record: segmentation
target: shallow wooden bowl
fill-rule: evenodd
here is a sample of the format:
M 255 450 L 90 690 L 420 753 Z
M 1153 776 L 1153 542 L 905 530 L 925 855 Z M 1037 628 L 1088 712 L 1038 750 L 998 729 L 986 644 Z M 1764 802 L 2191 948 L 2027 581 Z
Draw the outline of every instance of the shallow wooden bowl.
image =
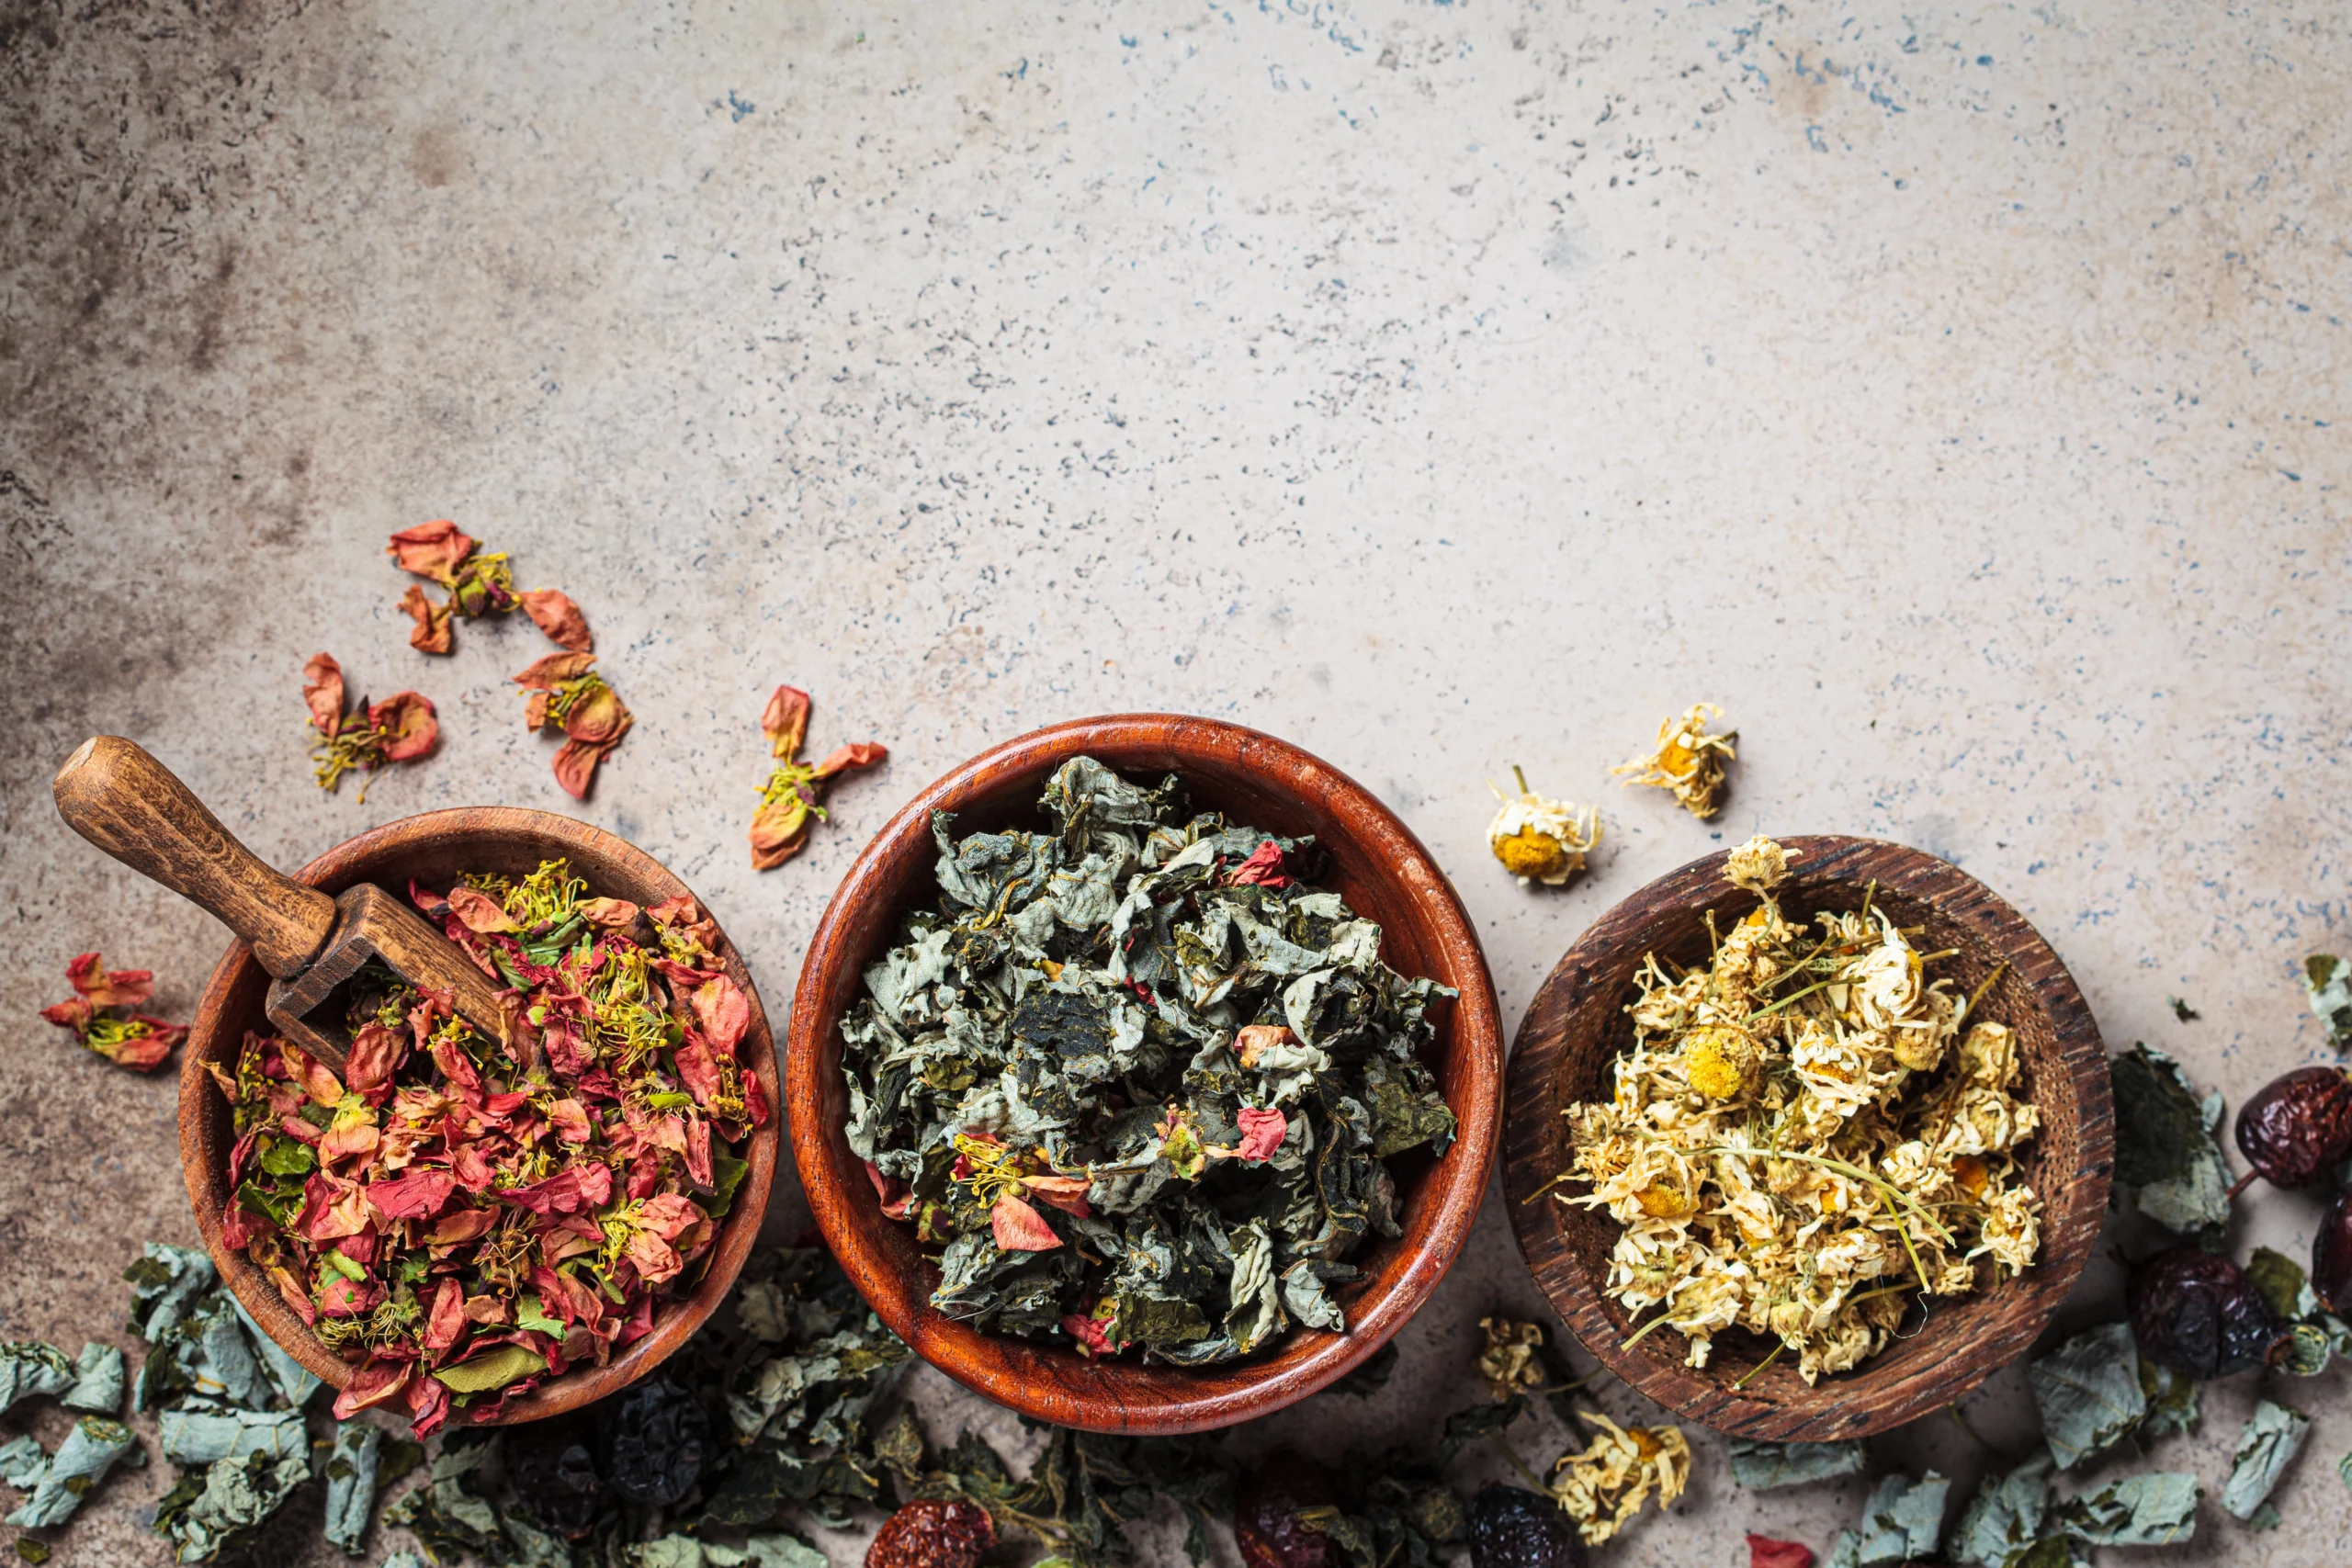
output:
M 881 1320 L 937 1368 L 980 1393 L 1041 1420 L 1097 1432 L 1175 1433 L 1216 1428 L 1275 1411 L 1324 1387 L 1376 1352 L 1427 1298 L 1466 1239 L 1487 1181 L 1498 1122 L 1500 1033 L 1496 996 L 1474 930 L 1453 890 L 1416 837 L 1368 792 L 1331 766 L 1272 737 L 1213 719 L 1132 714 L 1074 721 L 1010 740 L 963 764 L 922 792 L 877 834 L 842 881 L 808 945 L 788 1029 L 785 1078 L 794 1155 L 820 1230 Z M 1460 1129 L 1443 1158 L 1403 1156 L 1395 1162 L 1405 1234 L 1358 1254 L 1364 1278 L 1335 1292 L 1348 1316 L 1347 1333 L 1296 1328 L 1267 1357 L 1201 1371 L 1089 1359 L 1052 1343 L 982 1333 L 929 1307 L 938 1274 L 922 1258 L 910 1226 L 887 1218 L 862 1164 L 848 1148 L 840 1021 L 863 992 L 862 971 L 890 944 L 905 912 L 937 899 L 931 812 L 955 812 L 957 832 L 1038 825 L 1036 800 L 1050 773 L 1080 753 L 1136 779 L 1177 773 L 1190 785 L 1193 806 L 1286 837 L 1311 833 L 1331 859 L 1320 883 L 1383 928 L 1383 959 L 1406 976 L 1430 976 L 1461 993 L 1431 1010 L 1437 1032 L 1430 1060 Z
M 691 890 L 639 849 L 598 828 L 551 813 L 510 807 L 438 810 L 394 821 L 356 837 L 290 874 L 293 880 L 331 893 L 370 881 L 404 898 L 410 880 L 444 888 L 461 872 L 492 872 L 520 877 L 547 859 L 564 856 L 594 894 L 650 905 Z M 223 1244 L 221 1221 L 231 1194 L 225 1173 L 234 1137 L 229 1106 L 202 1066 L 209 1058 L 232 1068 L 246 1031 L 268 1032 L 263 1003 L 270 977 L 241 942 L 225 953 L 207 985 L 183 1055 L 179 1124 L 185 1178 L 206 1247 L 220 1273 L 257 1324 L 310 1371 L 340 1388 L 358 1371 L 315 1338 L 261 1269 Z M 614 1393 L 649 1373 L 694 1333 L 723 1301 L 754 1245 L 774 1179 L 781 1142 L 780 1115 L 751 1135 L 746 1172 L 695 1288 L 660 1306 L 652 1330 L 606 1364 L 571 1371 L 504 1405 L 494 1424 L 514 1424 L 554 1416 Z M 778 1107 L 781 1103 L 773 1039 L 753 983 L 731 945 L 722 940 L 719 957 L 750 1002 L 751 1026 L 739 1050 Z
M 1609 1096 L 1611 1063 L 1634 1043 L 1626 1008 L 1643 956 L 1654 951 L 1687 966 L 1708 960 L 1707 909 L 1725 931 L 1758 901 L 1722 879 L 1727 851 L 1703 858 L 1649 885 L 1609 912 L 1571 947 L 1542 987 L 1521 1026 L 1510 1064 L 1503 1172 L 1511 1224 L 1534 1277 L 1569 1328 L 1613 1373 L 1675 1414 L 1728 1434 L 1761 1440 L 1838 1440 L 1879 1433 L 1956 1401 L 2030 1347 L 2077 1279 L 2101 1227 L 2112 1164 L 2113 1123 L 2108 1068 L 2098 1028 L 2072 978 L 2050 945 L 2007 903 L 1951 863 L 1902 845 L 1838 835 L 1783 840 L 1799 857 L 1777 896 L 1790 919 L 1860 908 L 1867 892 L 1904 927 L 1925 926 L 1914 943 L 1923 952 L 1960 949 L 1933 970 L 1965 997 L 2007 960 L 1975 1016 L 2009 1025 L 2019 1038 L 2024 1095 L 2041 1109 L 2041 1129 L 2019 1156 L 2025 1178 L 2044 1204 L 2042 1247 L 2036 1267 L 1983 1294 L 1939 1299 L 1921 1330 L 1849 1371 L 1807 1386 L 1785 1356 L 1736 1389 L 1773 1348 L 1768 1339 L 1739 1329 L 1717 1337 L 1706 1369 L 1687 1368 L 1688 1340 L 1663 1327 L 1627 1348 L 1629 1314 L 1601 1292 L 1620 1226 L 1603 1212 L 1557 1201 L 1582 1185 L 1545 1188 L 1569 1168 L 1565 1109 Z

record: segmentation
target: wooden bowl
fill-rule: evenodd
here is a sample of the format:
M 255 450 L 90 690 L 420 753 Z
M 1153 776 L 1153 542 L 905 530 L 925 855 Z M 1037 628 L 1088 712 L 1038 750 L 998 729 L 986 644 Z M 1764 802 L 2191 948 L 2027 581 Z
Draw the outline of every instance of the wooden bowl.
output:
M 460 872 L 492 872 L 519 877 L 548 858 L 565 857 L 595 894 L 650 905 L 691 890 L 645 852 L 604 829 L 554 814 L 509 807 L 438 810 L 390 822 L 346 841 L 291 874 L 293 880 L 332 893 L 368 881 L 405 897 L 410 879 L 433 887 L 446 887 Z M 246 1031 L 268 1032 L 263 1003 L 270 977 L 242 942 L 232 946 L 210 976 L 183 1053 L 179 1120 L 184 1174 L 205 1245 L 221 1276 L 256 1323 L 308 1370 L 340 1388 L 359 1370 L 318 1341 L 261 1269 L 223 1244 L 221 1219 L 231 1194 L 225 1173 L 234 1138 L 229 1106 L 203 1066 L 209 1058 L 232 1070 Z M 747 1171 L 693 1292 L 661 1304 L 651 1331 L 603 1366 L 578 1368 L 505 1404 L 492 1424 L 507 1425 L 554 1416 L 614 1393 L 651 1371 L 698 1328 L 727 1295 L 754 1244 L 774 1180 L 780 1145 L 780 1118 L 773 1116 L 749 1139 Z M 722 939 L 718 950 L 725 970 L 750 999 L 751 1026 L 740 1047 L 741 1059 L 757 1074 L 773 1105 L 781 1105 L 773 1039 L 753 983 L 731 945 Z
M 1268 735 L 1215 720 L 1146 713 L 1078 720 L 1010 740 L 965 763 L 922 791 L 881 830 L 849 871 L 810 940 L 786 1037 L 786 1089 L 795 1158 L 820 1230 L 853 1280 L 885 1323 L 933 1365 L 975 1391 L 1038 1419 L 1087 1430 L 1164 1434 L 1212 1429 L 1270 1413 L 1321 1389 L 1374 1354 L 1419 1309 L 1459 1251 L 1478 1209 L 1492 1162 L 1501 1072 L 1498 1005 L 1477 938 L 1453 888 L 1416 837 L 1368 792 L 1328 763 Z M 1335 1292 L 1351 1325 L 1344 1335 L 1297 1327 L 1263 1359 L 1198 1370 L 1089 1359 L 1050 1342 L 987 1334 L 934 1312 L 927 1302 L 937 1280 L 908 1224 L 886 1218 L 865 1170 L 848 1147 L 840 1021 L 863 992 L 862 970 L 892 942 L 903 914 L 937 899 L 931 812 L 956 812 L 957 833 L 1038 824 L 1038 794 L 1054 769 L 1082 753 L 1134 778 L 1179 773 L 1198 807 L 1285 837 L 1311 833 L 1330 856 L 1330 871 L 1317 881 L 1383 928 L 1383 959 L 1408 976 L 1430 976 L 1461 993 L 1430 1011 L 1437 1032 L 1430 1059 L 1459 1124 L 1457 1139 L 1442 1158 L 1402 1156 L 1395 1162 L 1405 1234 L 1357 1255 L 1364 1278 Z
M 1770 1340 L 1740 1329 L 1716 1336 L 1708 1368 L 1689 1369 L 1685 1337 L 1663 1327 L 1627 1348 L 1629 1314 L 1601 1292 L 1620 1226 L 1603 1211 L 1565 1204 L 1544 1189 L 1570 1167 L 1564 1110 L 1610 1094 L 1610 1064 L 1634 1043 L 1627 1006 L 1638 964 L 1652 951 L 1687 965 L 1708 959 L 1707 908 L 1724 931 L 1759 901 L 1722 879 L 1727 851 L 1706 856 L 1653 883 L 1613 908 L 1570 947 L 1537 994 L 1518 1033 L 1510 1069 L 1504 1179 L 1511 1224 L 1534 1277 L 1569 1328 L 1613 1373 L 1674 1414 L 1732 1435 L 1760 1440 L 1834 1441 L 1879 1433 L 1956 1401 L 2030 1348 L 2076 1280 L 2101 1227 L 2112 1167 L 2113 1117 L 2107 1062 L 2095 1020 L 2056 953 L 2009 905 L 1955 866 L 1917 850 L 1869 839 L 1818 835 L 1782 840 L 1799 857 L 1777 895 L 1791 920 L 1859 908 L 1874 881 L 1874 901 L 1905 928 L 1921 924 L 1920 951 L 1961 950 L 1934 967 L 1963 997 L 2007 961 L 1977 1012 L 2017 1032 L 2024 1097 L 2041 1109 L 2041 1132 L 2019 1151 L 2024 1177 L 2044 1204 L 2042 1249 L 2033 1269 L 1983 1293 L 1938 1299 L 1923 1328 L 1855 1368 L 1809 1387 L 1785 1357 L 1736 1389 L 1772 1348 Z

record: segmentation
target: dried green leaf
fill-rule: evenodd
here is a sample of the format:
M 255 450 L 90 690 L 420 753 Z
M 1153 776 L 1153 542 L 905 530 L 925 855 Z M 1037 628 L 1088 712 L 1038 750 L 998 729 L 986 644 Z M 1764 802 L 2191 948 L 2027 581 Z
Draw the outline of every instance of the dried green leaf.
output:
M 126 1425 L 101 1416 L 85 1416 L 77 1420 L 46 1466 L 29 1498 L 6 1518 L 9 1524 L 34 1529 L 53 1527 L 66 1521 L 127 1452 L 137 1453 L 137 1439 Z
M 2245 1271 L 2273 1312 L 2282 1322 L 2310 1317 L 2319 1314 L 2323 1304 L 2310 1288 L 2304 1269 L 2289 1257 L 2266 1247 L 2255 1248 Z
M 1888 1475 L 1876 1486 L 1866 1503 L 1857 1560 L 1861 1568 L 1933 1557 L 1938 1553 L 1941 1534 L 1941 1524 L 1950 1482 L 1932 1470 L 1916 1483 L 1901 1474 Z
M 507 1343 L 455 1366 L 435 1369 L 432 1375 L 457 1393 L 478 1393 L 498 1389 L 545 1369 L 548 1363 L 545 1357 L 525 1346 Z
M 326 1538 L 348 1555 L 358 1556 L 372 1516 L 378 1486 L 379 1451 L 384 1435 L 382 1429 L 366 1421 L 338 1422 L 333 1450 L 327 1467 Z
M 43 1395 L 59 1395 L 73 1388 L 76 1381 L 75 1362 L 59 1348 L 38 1341 L 0 1342 L 0 1413 L 5 1413 L 23 1399 Z
M 61 1397 L 61 1403 L 70 1410 L 111 1416 L 119 1414 L 126 1389 L 126 1364 L 122 1351 L 116 1347 L 90 1341 L 85 1345 L 74 1367 L 75 1382 Z
M 2110 1447 L 2137 1427 L 2148 1410 L 2148 1398 L 2142 1386 L 2136 1348 L 2129 1324 L 2118 1322 L 2085 1331 L 2030 1366 L 2029 1376 L 2050 1450 L 2059 1469 L 2067 1470 Z
M 2222 1499 L 2223 1508 L 2234 1517 L 2250 1521 L 2264 1505 L 2307 1436 L 2311 1418 L 2293 1409 L 2266 1399 L 2260 1402 L 2242 1430 Z
M 2110 1061 L 2116 1111 L 2115 1181 L 2134 1190 L 2141 1212 L 2178 1233 L 2188 1234 L 2228 1223 L 2231 1176 L 2214 1134 L 2223 1108 L 2218 1093 L 2200 1099 L 2195 1095 L 2178 1064 L 2160 1050 L 2139 1044 Z
M 1997 1479 L 1988 1475 L 1963 1512 L 1953 1534 L 1952 1554 L 1958 1562 L 1985 1568 L 2014 1568 L 2041 1541 L 2051 1502 L 2051 1479 L 2055 1466 L 2045 1450 Z
M 2139 1360 L 2139 1378 L 2148 1408 L 2137 1430 L 2143 1441 L 2194 1429 L 2199 1416 L 2199 1386 L 2194 1379 L 2143 1357 Z
M 1735 1483 L 1751 1490 L 1764 1490 L 1862 1473 L 1866 1461 L 1861 1441 L 1773 1443 L 1734 1438 L 1730 1441 L 1730 1464 Z
M 2331 1043 L 2339 1052 L 2352 1047 L 2352 967 L 2340 958 L 2327 954 L 2313 954 L 2305 960 L 2305 981 L 2310 1009 L 2327 1029 Z
M 2057 1512 L 2066 1531 L 2095 1546 L 2145 1546 L 2172 1544 L 2193 1538 L 2200 1488 L 2194 1475 L 2158 1472 L 2121 1477 L 2093 1492 L 2066 1501 Z

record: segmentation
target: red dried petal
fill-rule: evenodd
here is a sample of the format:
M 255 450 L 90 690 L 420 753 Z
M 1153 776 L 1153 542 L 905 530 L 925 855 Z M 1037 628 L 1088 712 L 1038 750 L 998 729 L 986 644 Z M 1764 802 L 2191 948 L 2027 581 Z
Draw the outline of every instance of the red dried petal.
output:
M 1066 1244 L 1035 1209 L 1019 1198 L 1008 1193 L 997 1200 L 990 1213 L 993 1237 L 998 1247 L 1007 1251 L 1043 1251 L 1059 1248 Z
M 452 520 L 435 520 L 391 534 L 387 553 L 392 556 L 401 569 L 415 575 L 427 577 L 447 586 L 455 584 L 458 566 L 474 548 L 476 542 L 458 529 Z
M 338 1420 L 350 1420 L 363 1410 L 388 1403 L 403 1391 L 416 1365 L 413 1360 L 371 1359 L 339 1393 L 333 1405 L 333 1412 Z
M 597 897 L 582 901 L 578 906 L 579 912 L 592 924 L 607 931 L 625 931 L 635 923 L 641 911 L 639 905 L 628 900 L 607 897 Z
M 593 639 L 582 615 L 575 603 L 560 591 L 551 590 L 524 590 L 515 595 L 528 615 L 545 635 L 565 649 L 585 653 L 593 649 Z
M 92 1049 L 124 1069 L 141 1072 L 153 1072 L 165 1062 L 171 1051 L 187 1034 L 187 1027 L 171 1025 L 140 1015 L 151 1026 L 149 1033 L 107 1045 L 92 1045 Z
M 458 1185 L 454 1175 L 445 1168 L 412 1168 L 399 1176 L 368 1183 L 365 1190 L 368 1204 L 386 1219 L 433 1219 L 446 1207 Z
M 1287 1129 L 1286 1118 L 1279 1109 L 1245 1108 L 1238 1111 L 1238 1122 L 1242 1136 L 1238 1154 L 1245 1161 L 1254 1163 L 1269 1158 L 1283 1141 Z
M 1266 840 L 1243 863 L 1231 873 L 1227 880 L 1229 886 L 1258 885 L 1278 889 L 1288 886 L 1293 879 L 1283 874 L 1283 859 L 1282 852 L 1272 840 Z
M 817 780 L 828 780 L 843 773 L 875 766 L 888 760 L 888 750 L 880 743 L 843 744 L 817 764 L 814 773 Z
M 752 851 L 752 863 L 756 870 L 771 869 L 794 857 L 808 845 L 814 818 L 807 801 L 796 792 L 763 804 L 755 812 L 749 833 Z
M 430 752 L 437 739 L 437 718 L 432 703 L 418 693 L 409 690 L 369 706 L 368 719 L 379 737 L 386 761 L 396 762 L 415 759 Z
M 451 624 L 454 604 L 433 604 L 420 585 L 410 584 L 398 607 L 415 621 L 409 638 L 412 647 L 426 654 L 446 655 L 452 651 Z
M 136 1008 L 145 1004 L 153 995 L 153 973 L 147 970 L 107 971 L 101 964 L 99 953 L 81 953 L 68 963 L 66 978 L 82 998 L 93 1008 Z
M 599 683 L 585 691 L 567 710 L 561 725 L 569 739 L 589 744 L 606 745 L 616 742 L 633 722 L 632 716 L 610 686 Z
M 611 743 L 589 743 L 568 739 L 559 749 L 552 762 L 554 775 L 560 787 L 576 799 L 585 800 L 599 765 L 612 747 Z
M 356 1032 L 345 1066 L 345 1084 L 353 1092 L 369 1099 L 371 1103 L 379 1104 L 390 1095 L 393 1075 L 410 1053 L 410 1036 L 403 1031 L 395 1031 L 371 1020 Z
M 1746 1537 L 1750 1552 L 1750 1568 L 1813 1568 L 1815 1554 L 1810 1549 L 1800 1543 L 1761 1537 L 1751 1533 Z
M 595 661 L 593 654 L 582 652 L 567 652 L 544 656 L 513 678 L 514 683 L 528 688 L 553 689 L 587 672 Z
M 95 1016 L 96 1010 L 86 998 L 77 996 L 68 1000 L 44 1008 L 40 1016 L 51 1023 L 74 1031 L 77 1034 L 85 1031 Z
M 322 735 L 333 738 L 340 729 L 345 698 L 345 682 L 339 663 L 329 653 L 320 652 L 305 662 L 302 694 L 313 727 Z
M 1078 1176 L 1044 1175 L 1024 1178 L 1023 1190 L 1040 1201 L 1080 1218 L 1090 1218 L 1091 1211 L 1087 1196 L 1091 1185 L 1088 1178 Z
M 722 975 L 695 988 L 689 998 L 692 1010 L 712 1049 L 720 1055 L 730 1057 L 747 1032 L 751 1018 L 750 1003 L 743 990 L 730 978 Z
M 507 915 L 499 902 L 478 889 L 461 885 L 451 888 L 447 899 L 451 911 L 468 929 L 479 933 L 514 932 L 522 929 Z
M 446 1351 L 453 1348 L 466 1330 L 465 1301 L 463 1285 L 456 1278 L 444 1278 L 435 1296 L 423 1341 L 428 1350 Z
M 787 685 L 779 685 L 769 700 L 761 720 L 763 729 L 770 741 L 773 754 L 779 760 L 788 761 L 797 755 L 805 739 L 810 707 L 810 698 L 805 691 Z

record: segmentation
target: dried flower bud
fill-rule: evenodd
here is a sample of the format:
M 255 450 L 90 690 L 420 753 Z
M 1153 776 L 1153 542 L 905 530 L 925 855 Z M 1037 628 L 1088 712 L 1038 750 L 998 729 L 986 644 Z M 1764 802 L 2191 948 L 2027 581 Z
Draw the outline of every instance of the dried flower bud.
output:
M 1479 1324 L 1487 1341 L 1477 1359 L 1477 1369 L 1487 1388 L 1490 1396 L 1497 1404 L 1543 1385 L 1545 1373 L 1537 1354 L 1544 1343 L 1544 1333 L 1539 1324 L 1497 1315 L 1482 1318 Z
M 865 1568 L 975 1568 L 982 1553 L 995 1543 L 996 1530 L 989 1513 L 978 1505 L 965 1500 L 925 1499 L 906 1505 L 886 1520 L 865 1553 Z
M 1758 1089 L 1762 1076 L 1762 1055 L 1754 1039 L 1746 1031 L 1732 1025 L 1698 1025 L 1686 1033 L 1683 1048 L 1684 1067 L 1692 1089 L 1712 1100 L 1728 1100 Z
M 1737 887 L 1761 895 L 1777 887 L 1786 879 L 1791 863 L 1797 858 L 1777 842 L 1762 835 L 1757 835 L 1729 853 L 1725 867 L 1725 878 Z
M 1715 794 L 1724 781 L 1724 763 L 1736 758 L 1736 731 L 1710 734 L 1706 726 L 1724 712 L 1717 705 L 1702 703 L 1662 722 L 1654 751 L 1616 767 L 1611 773 L 1627 776 L 1624 784 L 1668 789 L 1690 814 L 1705 820 L 1716 812 Z
M 1496 795 L 1502 805 L 1487 830 L 1490 847 L 1497 859 L 1524 886 L 1536 881 L 1548 886 L 1562 886 L 1586 866 L 1586 856 L 1600 843 L 1602 831 L 1596 808 L 1583 808 L 1539 795 L 1527 788 L 1523 773 L 1513 769 L 1521 791 L 1517 796 Z

